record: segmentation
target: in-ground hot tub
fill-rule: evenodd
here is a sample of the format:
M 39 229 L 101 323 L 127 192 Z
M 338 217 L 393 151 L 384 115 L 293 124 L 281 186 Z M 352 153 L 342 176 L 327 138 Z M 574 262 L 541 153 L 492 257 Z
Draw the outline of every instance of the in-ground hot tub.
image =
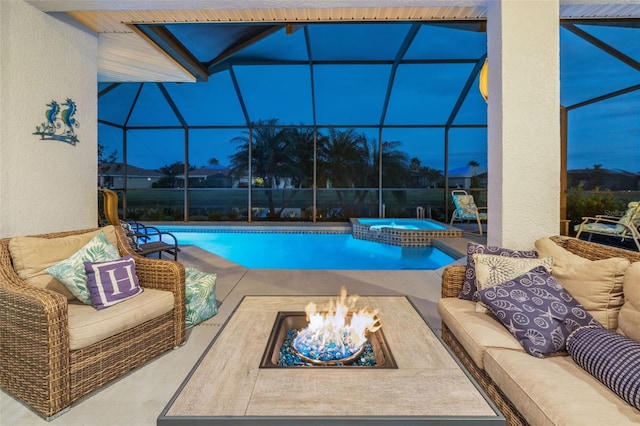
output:
M 405 247 L 419 247 L 430 246 L 432 238 L 461 238 L 463 234 L 462 230 L 428 219 L 398 218 L 351 218 L 352 233 L 354 238 L 378 242 Z

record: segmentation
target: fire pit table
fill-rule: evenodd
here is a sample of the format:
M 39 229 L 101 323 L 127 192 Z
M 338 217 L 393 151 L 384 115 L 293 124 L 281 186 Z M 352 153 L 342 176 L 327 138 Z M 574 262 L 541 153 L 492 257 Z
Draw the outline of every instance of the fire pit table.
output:
M 385 350 L 374 356 L 380 361 L 380 366 L 362 367 L 354 365 L 336 366 L 277 366 L 277 359 L 281 336 L 287 332 L 281 326 L 311 303 L 322 304 L 328 299 L 323 296 L 245 296 L 158 418 L 158 425 L 198 425 L 213 424 L 236 425 L 364 425 L 419 424 L 458 425 L 468 422 L 477 425 L 505 425 L 505 419 L 464 369 L 450 353 L 405 296 L 361 296 L 356 304 L 377 310 L 382 324 L 382 334 L 370 339 L 376 348 L 383 346 Z

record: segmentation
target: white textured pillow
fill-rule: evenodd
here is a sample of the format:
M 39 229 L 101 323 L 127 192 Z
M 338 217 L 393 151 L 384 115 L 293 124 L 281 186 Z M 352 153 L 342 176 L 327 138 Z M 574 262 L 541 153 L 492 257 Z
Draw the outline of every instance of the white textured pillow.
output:
M 552 257 L 528 258 L 516 258 L 497 255 L 490 255 L 477 253 L 472 255 L 475 263 L 476 277 L 476 286 L 478 291 L 499 285 L 518 277 L 531 270 L 539 266 L 543 266 L 550 273 L 552 269 L 553 261 Z M 477 302 L 476 307 L 476 312 L 486 313 L 487 309 L 482 302 Z
M 592 261 L 572 253 L 558 245 L 548 238 L 543 238 L 536 241 L 535 246 L 541 256 L 551 256 L 554 260 L 552 274 L 567 291 L 597 320 L 607 329 L 615 330 L 618 326 L 618 316 L 624 300 L 623 291 L 623 280 L 630 263 L 627 259 L 616 257 Z

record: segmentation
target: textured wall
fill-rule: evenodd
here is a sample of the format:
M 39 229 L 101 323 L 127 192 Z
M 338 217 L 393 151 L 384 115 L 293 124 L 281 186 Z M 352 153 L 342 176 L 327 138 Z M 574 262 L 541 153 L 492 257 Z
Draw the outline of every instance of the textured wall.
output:
M 543 236 L 559 234 L 560 224 L 559 212 L 560 200 L 560 94 L 559 61 L 558 0 L 503 0 L 490 2 L 488 16 L 489 97 L 488 114 L 488 156 L 489 160 L 488 193 L 488 244 L 525 249 L 531 249 L 535 240 Z
M 97 42 L 95 35 L 64 23 L 38 10 L 21 0 L 1 0 L 0 5 L 0 237 L 50 232 L 95 226 L 97 219 L 97 161 L 97 70 L 96 66 Z M 69 97 L 76 103 L 78 110 L 75 116 L 80 125 L 76 132 L 80 141 L 76 146 L 57 141 L 43 140 L 33 134 L 35 127 L 45 121 L 46 104 L 52 101 L 64 102 Z

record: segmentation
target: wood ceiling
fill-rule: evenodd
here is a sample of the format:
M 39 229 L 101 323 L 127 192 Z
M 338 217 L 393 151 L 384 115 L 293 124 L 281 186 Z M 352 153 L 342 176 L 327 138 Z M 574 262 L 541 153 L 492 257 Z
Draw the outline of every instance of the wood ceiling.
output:
M 150 23 L 279 22 L 303 23 L 307 22 L 374 21 L 471 20 L 486 19 L 488 2 L 484 0 L 446 1 L 429 0 L 418 2 L 402 2 L 406 4 L 420 4 L 426 7 L 374 7 L 372 6 L 393 4 L 390 0 L 370 1 L 352 1 L 347 3 L 358 7 L 326 7 L 331 4 L 343 4 L 347 2 L 324 1 L 296 3 L 302 8 L 284 8 L 272 7 L 292 3 L 282 1 L 260 2 L 252 1 L 238 2 L 187 0 L 178 2 L 145 0 L 134 2 L 127 0 L 116 1 L 112 0 L 33 0 L 27 2 L 46 12 L 57 13 L 63 12 L 98 34 L 98 81 L 105 82 L 145 81 L 195 81 L 194 77 L 156 46 L 135 30 L 132 24 Z M 640 3 L 636 1 L 617 2 L 586 0 L 565 0 L 560 2 L 560 19 L 640 19 Z M 147 10 L 132 10 L 136 6 Z M 202 8 L 206 5 L 214 8 Z M 310 4 L 319 6 L 311 8 Z

